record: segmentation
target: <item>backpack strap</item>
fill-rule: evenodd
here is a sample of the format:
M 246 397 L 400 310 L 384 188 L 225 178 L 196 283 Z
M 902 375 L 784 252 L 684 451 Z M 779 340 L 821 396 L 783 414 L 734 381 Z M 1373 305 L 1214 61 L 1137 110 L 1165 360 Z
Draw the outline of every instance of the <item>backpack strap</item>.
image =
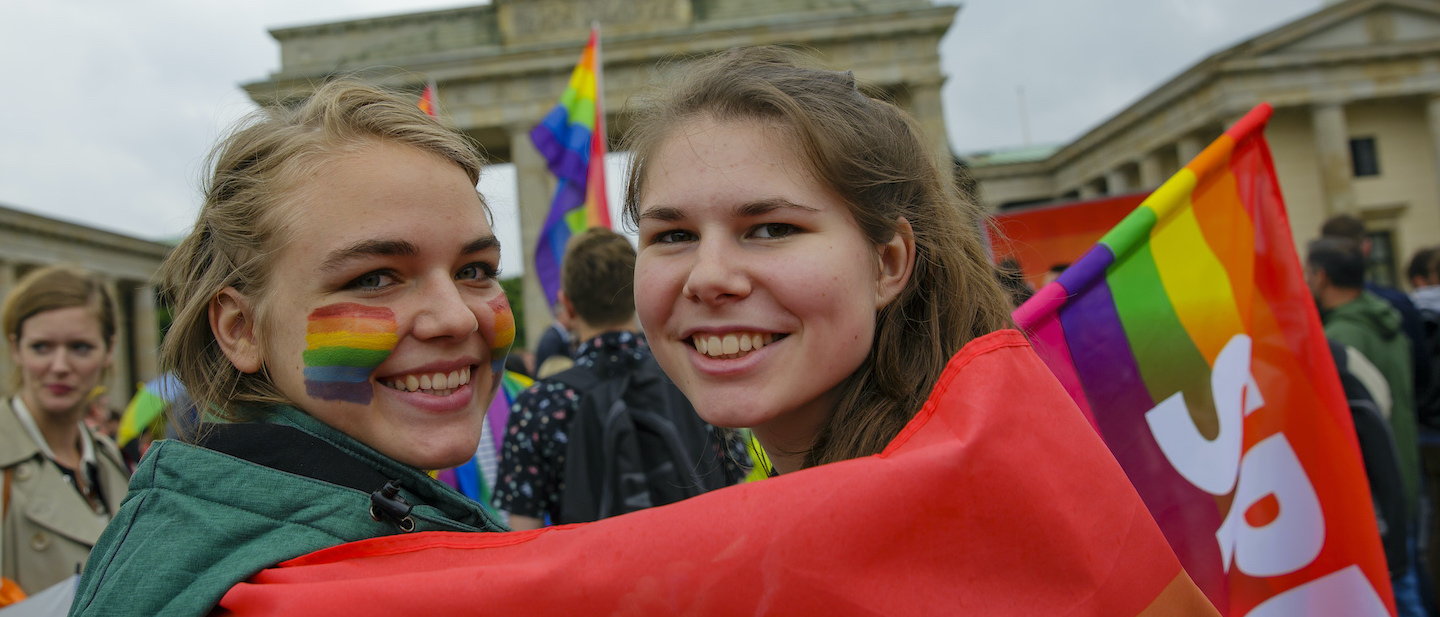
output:
M 546 379 L 557 381 L 565 384 L 578 392 L 583 399 L 584 394 L 591 391 L 602 382 L 596 371 L 591 368 L 577 365 L 551 376 Z

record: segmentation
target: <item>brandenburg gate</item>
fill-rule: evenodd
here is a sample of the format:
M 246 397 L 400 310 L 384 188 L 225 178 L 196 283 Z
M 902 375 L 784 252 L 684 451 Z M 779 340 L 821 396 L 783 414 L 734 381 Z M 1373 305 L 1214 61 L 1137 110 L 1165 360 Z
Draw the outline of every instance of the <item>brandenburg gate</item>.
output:
M 243 86 L 258 104 L 296 101 L 328 77 L 350 73 L 383 85 L 420 91 L 428 80 L 437 82 L 442 120 L 466 132 L 483 146 L 491 162 L 511 162 L 515 165 L 525 263 L 532 264 L 535 244 L 550 205 L 554 181 L 527 135 L 558 100 L 586 42 L 592 20 L 602 27 L 604 105 L 611 143 L 626 129 L 625 102 L 663 69 L 682 69 L 686 58 L 735 47 L 770 44 L 796 45 L 813 50 L 833 68 L 853 70 L 858 80 L 878 87 L 917 118 L 942 162 L 953 164 L 942 119 L 938 46 L 959 7 L 931 5 L 928 0 L 496 0 L 487 5 L 276 29 L 270 33 L 280 44 L 280 67 L 266 79 Z M 552 319 L 532 267 L 527 265 L 524 284 L 525 317 L 529 336 L 537 337 Z

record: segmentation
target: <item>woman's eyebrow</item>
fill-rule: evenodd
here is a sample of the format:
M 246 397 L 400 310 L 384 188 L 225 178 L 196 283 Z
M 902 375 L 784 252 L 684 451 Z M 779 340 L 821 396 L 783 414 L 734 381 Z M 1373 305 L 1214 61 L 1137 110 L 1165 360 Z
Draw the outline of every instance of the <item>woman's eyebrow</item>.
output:
M 814 213 L 820 209 L 795 203 L 783 198 L 773 198 L 749 203 L 738 206 L 735 210 L 736 216 L 743 218 L 753 217 L 767 214 L 782 209 L 794 209 Z
M 397 256 L 412 257 L 419 254 L 419 248 L 412 243 L 402 240 L 383 240 L 370 239 L 359 241 L 334 251 L 327 255 L 319 268 L 323 271 L 330 272 L 341 269 L 350 261 L 375 256 Z
M 461 250 L 461 254 L 470 254 L 483 252 L 492 248 L 496 249 L 500 249 L 500 243 L 497 237 L 493 235 L 483 236 L 471 241 L 463 246 Z
M 678 222 L 686 219 L 685 215 L 679 208 L 661 206 L 647 209 L 640 213 L 639 220 L 655 220 L 663 222 Z

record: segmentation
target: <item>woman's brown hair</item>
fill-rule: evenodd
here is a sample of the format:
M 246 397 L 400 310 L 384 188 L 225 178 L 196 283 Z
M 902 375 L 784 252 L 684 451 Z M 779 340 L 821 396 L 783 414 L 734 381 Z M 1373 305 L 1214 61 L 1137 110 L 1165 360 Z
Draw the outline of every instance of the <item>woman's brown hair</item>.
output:
M 204 198 L 194 230 L 171 253 L 158 273 L 161 296 L 174 305 L 174 322 L 161 347 L 161 368 L 177 373 L 197 407 L 208 414 L 231 420 L 244 420 L 262 406 L 289 402 L 273 385 L 265 371 L 244 374 L 232 365 L 217 343 L 209 325 L 209 304 L 222 289 L 232 287 L 249 298 L 256 310 L 257 336 L 264 336 L 266 290 L 274 283 L 270 264 L 284 243 L 300 240 L 283 232 L 295 208 L 295 195 L 305 177 L 341 155 L 362 151 L 381 141 L 414 147 L 441 157 L 462 168 L 472 182 L 478 182 L 482 159 L 474 141 L 445 127 L 419 109 L 412 97 L 346 78 L 326 83 L 299 105 L 269 107 L 252 114 L 215 147 L 207 166 L 214 170 L 203 187 Z
M 0 326 L 11 345 L 17 344 L 21 336 L 25 321 L 37 314 L 53 310 L 78 307 L 88 308 L 97 320 L 107 350 L 113 348 L 116 334 L 116 318 L 111 296 L 103 282 L 95 275 L 78 267 L 63 265 L 54 265 L 36 269 L 23 276 L 11 290 L 0 308 Z M 21 369 L 17 365 L 9 379 L 9 387 L 12 394 L 21 387 Z
M 878 246 L 891 240 L 898 231 L 901 217 L 910 223 L 916 250 L 913 275 L 898 297 L 879 311 L 873 344 L 865 361 L 840 387 L 839 405 L 817 434 L 805 458 L 805 467 L 879 453 L 920 409 L 951 356 L 973 338 L 1011 326 L 1008 300 L 995 280 L 980 231 L 983 213 L 974 202 L 961 196 L 952 177 L 941 176 L 930 149 L 914 121 L 896 106 L 861 93 L 851 74 L 811 68 L 794 52 L 773 47 L 730 50 L 677 68 L 678 81 L 638 104 L 625 140 L 632 157 L 624 207 L 628 223 L 637 225 L 639 205 L 654 152 L 684 124 L 703 117 L 721 121 L 761 121 L 781 128 L 795 142 L 813 176 L 844 200 L 867 239 Z

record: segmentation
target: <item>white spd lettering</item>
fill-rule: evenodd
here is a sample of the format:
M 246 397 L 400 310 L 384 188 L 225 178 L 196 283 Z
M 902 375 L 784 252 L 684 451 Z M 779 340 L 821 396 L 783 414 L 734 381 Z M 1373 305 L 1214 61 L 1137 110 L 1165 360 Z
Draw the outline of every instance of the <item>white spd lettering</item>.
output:
M 1388 617 L 1390 613 L 1368 580 L 1356 565 L 1351 565 L 1332 573 L 1286 591 L 1265 601 L 1247 613 L 1247 617 L 1289 617 L 1297 615 L 1313 617 Z
M 1326 539 L 1322 509 L 1314 489 L 1290 444 L 1281 433 L 1259 442 L 1245 454 L 1232 507 L 1216 534 L 1224 565 L 1234 564 L 1241 572 L 1254 577 L 1277 576 L 1297 571 L 1310 563 L 1319 555 Z M 1271 494 L 1279 502 L 1279 513 L 1275 519 L 1260 527 L 1251 526 L 1244 514 L 1249 508 Z
M 1195 425 L 1182 394 L 1177 392 L 1146 413 L 1146 422 L 1166 459 L 1186 481 L 1216 497 L 1236 492 L 1229 511 L 1215 535 L 1227 573 L 1232 565 L 1252 577 L 1269 577 L 1293 573 L 1313 563 L 1325 543 L 1325 518 L 1316 492 L 1287 437 L 1282 432 L 1260 442 L 1242 455 L 1244 418 L 1264 406 L 1264 399 L 1251 371 L 1252 341 L 1246 334 L 1232 336 L 1212 366 L 1211 387 L 1219 430 L 1214 439 L 1206 439 Z M 1357 566 L 1351 566 L 1271 598 L 1248 614 L 1253 617 L 1288 614 L 1321 614 L 1309 609 L 1341 607 L 1324 615 L 1387 615 L 1374 591 Z M 1273 497 L 1279 510 L 1274 519 L 1253 526 L 1245 514 L 1263 500 Z M 1333 604 L 1327 598 L 1354 593 L 1355 599 Z M 1361 587 L 1368 596 L 1351 591 Z M 1380 612 L 1371 611 L 1378 604 Z

